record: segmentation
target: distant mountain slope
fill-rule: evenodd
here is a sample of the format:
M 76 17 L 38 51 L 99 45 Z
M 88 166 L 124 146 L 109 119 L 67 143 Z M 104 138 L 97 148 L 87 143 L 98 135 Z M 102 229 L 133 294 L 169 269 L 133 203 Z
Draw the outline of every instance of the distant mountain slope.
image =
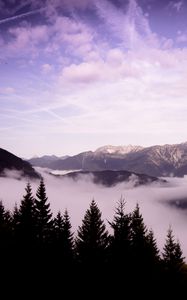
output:
M 0 176 L 6 176 L 6 172 L 9 171 L 19 171 L 22 176 L 27 176 L 31 178 L 39 178 L 39 176 L 30 164 L 26 161 L 25 161 L 11 153 L 1 148 L 0 149 Z
M 151 176 L 184 176 L 187 172 L 187 143 L 180 143 L 182 144 L 170 145 L 158 145 L 144 148 L 139 146 L 107 146 L 101 147 L 94 152 L 90 151 L 81 153 L 73 156 L 70 156 L 64 159 L 58 158 L 41 166 L 59 170 L 75 170 L 80 169 L 84 171 L 118 170 L 126 170 L 131 172 L 142 173 Z
M 119 183 L 127 183 L 129 182 L 133 187 L 141 185 L 149 184 L 154 182 L 158 182 L 162 183 L 167 182 L 154 177 L 153 177 L 143 174 L 139 174 L 126 171 L 115 171 L 108 170 L 104 171 L 94 171 L 96 172 L 84 171 L 72 172 L 65 175 L 60 175 L 60 177 L 65 178 L 71 178 L 76 181 L 83 179 L 86 179 L 89 175 L 91 180 L 92 179 L 94 183 L 99 184 L 101 184 L 105 186 L 110 187 L 114 186 Z
M 45 155 L 41 157 L 34 157 L 28 160 L 28 161 L 31 165 L 40 167 L 51 168 L 52 165 L 53 167 L 53 163 L 59 160 L 62 160 L 68 158 L 68 156 L 58 157 L 54 155 Z

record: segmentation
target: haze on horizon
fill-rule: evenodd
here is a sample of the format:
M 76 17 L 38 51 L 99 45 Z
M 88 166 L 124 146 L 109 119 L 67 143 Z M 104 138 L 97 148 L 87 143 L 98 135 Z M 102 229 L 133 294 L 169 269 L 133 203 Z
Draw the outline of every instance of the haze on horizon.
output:
M 28 0 L 24 1 L 0 0 L 0 125 L 1 147 L 19 156 L 28 158 L 35 155 L 54 154 L 59 155 L 74 154 L 88 150 L 94 150 L 103 145 L 137 145 L 146 146 L 169 143 L 173 144 L 187 141 L 187 121 L 186 117 L 187 109 L 187 87 L 186 83 L 187 73 L 187 2 L 183 0 L 77 0 Z

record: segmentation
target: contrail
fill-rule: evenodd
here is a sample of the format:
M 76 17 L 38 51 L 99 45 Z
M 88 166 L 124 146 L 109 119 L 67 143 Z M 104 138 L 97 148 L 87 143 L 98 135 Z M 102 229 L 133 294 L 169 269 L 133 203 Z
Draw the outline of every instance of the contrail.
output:
M 24 13 L 14 16 L 10 17 L 0 20 L 0 24 L 2 24 L 12 21 L 25 17 L 31 15 L 38 13 L 45 10 L 45 8 L 41 8 L 41 9 L 34 10 L 29 12 Z

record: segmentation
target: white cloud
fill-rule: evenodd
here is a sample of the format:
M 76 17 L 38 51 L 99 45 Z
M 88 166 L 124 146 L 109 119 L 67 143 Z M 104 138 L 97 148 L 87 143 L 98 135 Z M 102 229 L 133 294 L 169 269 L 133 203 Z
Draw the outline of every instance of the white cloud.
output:
M 0 94 L 10 95 L 15 93 L 15 89 L 12 87 L 0 87 Z
M 182 33 L 180 32 L 177 37 L 177 42 L 184 43 L 186 43 L 187 41 L 187 33 Z
M 170 7 L 177 11 L 179 13 L 180 12 L 182 8 L 184 3 L 183 4 L 183 0 L 181 1 L 170 1 L 169 6 Z
M 41 70 L 43 74 L 48 74 L 53 70 L 53 66 L 47 63 L 46 63 L 41 66 Z
M 66 80 L 73 83 L 92 83 L 99 80 L 101 78 L 100 73 L 101 75 L 101 69 L 99 69 L 97 64 L 93 63 L 81 63 L 80 65 L 76 65 L 74 64 L 64 68 L 62 74 L 61 80 Z

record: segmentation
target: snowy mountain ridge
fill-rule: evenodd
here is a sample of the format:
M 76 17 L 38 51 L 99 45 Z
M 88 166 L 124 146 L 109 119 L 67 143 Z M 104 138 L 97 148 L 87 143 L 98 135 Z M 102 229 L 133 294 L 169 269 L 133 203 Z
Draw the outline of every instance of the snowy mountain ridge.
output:
M 123 155 L 131 152 L 136 152 L 143 149 L 143 147 L 141 146 L 135 146 L 131 145 L 123 146 L 117 146 L 107 145 L 105 146 L 100 147 L 93 153 L 98 154 L 102 153 L 105 154 L 119 154 Z

